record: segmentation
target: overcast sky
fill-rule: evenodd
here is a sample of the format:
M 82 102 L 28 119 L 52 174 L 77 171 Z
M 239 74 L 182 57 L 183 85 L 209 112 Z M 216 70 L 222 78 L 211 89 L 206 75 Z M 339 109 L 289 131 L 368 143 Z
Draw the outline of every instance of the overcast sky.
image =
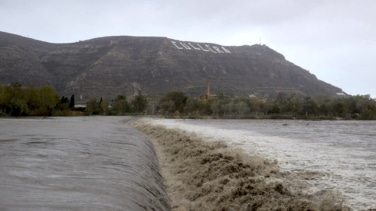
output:
M 371 94 L 375 99 L 376 95 L 376 0 L 370 0 L 259 0 L 108 0 L 104 1 L 84 0 L 0 0 L 0 31 L 12 33 L 44 41 L 56 43 L 71 42 L 105 36 L 120 35 L 143 36 L 162 36 L 179 40 L 214 43 L 226 46 L 259 44 L 260 42 L 281 53 L 290 61 L 316 75 L 319 79 L 341 88 L 348 94 Z

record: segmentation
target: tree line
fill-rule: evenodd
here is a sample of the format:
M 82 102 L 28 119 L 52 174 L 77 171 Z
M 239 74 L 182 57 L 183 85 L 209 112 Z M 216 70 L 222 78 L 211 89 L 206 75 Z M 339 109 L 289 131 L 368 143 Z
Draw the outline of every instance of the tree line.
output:
M 194 118 L 199 118 L 205 116 L 212 118 L 277 118 L 290 119 L 294 118 L 305 119 L 346 119 L 369 120 L 376 120 L 376 101 L 372 99 L 367 95 L 327 97 L 323 96 L 313 97 L 305 96 L 298 94 L 279 93 L 276 97 L 272 98 L 246 97 L 230 97 L 222 94 L 205 100 L 187 97 L 183 92 L 169 92 L 158 102 L 156 110 L 161 114 L 167 116 L 182 116 Z
M 128 100 L 124 95 L 119 95 L 114 99 L 109 102 L 102 99 L 103 98 L 97 99 L 92 99 L 87 102 L 85 110 L 85 115 L 120 115 L 139 114 L 143 114 L 147 111 L 148 101 L 145 95 L 136 95 L 132 100 Z
M 86 104 L 86 108 L 75 108 L 75 96 L 73 95 L 69 98 L 64 96 L 60 98 L 53 88 L 48 86 L 40 87 L 23 87 L 18 83 L 13 83 L 9 86 L 4 86 L 0 85 L 0 116 L 60 116 L 83 115 L 115 115 L 138 114 L 143 114 L 146 110 L 148 104 L 146 96 L 141 95 L 135 96 L 130 102 L 124 96 L 120 95 L 115 99 L 109 102 L 102 99 L 90 99 Z
M 78 114 L 83 115 L 130 115 L 139 114 L 160 115 L 170 117 L 197 118 L 278 118 L 290 119 L 292 118 L 307 119 L 343 119 L 376 120 L 376 101 L 372 99 L 367 95 L 328 97 L 311 97 L 295 94 L 279 93 L 275 98 L 243 97 L 230 97 L 223 94 L 204 100 L 188 96 L 184 93 L 179 91 L 172 91 L 159 98 L 153 98 L 142 95 L 138 95 L 128 99 L 124 95 L 119 95 L 114 99 L 110 101 L 103 100 L 102 98 L 89 100 L 86 104 L 86 108 L 75 108 L 75 100 L 73 95 L 69 98 L 64 96 L 60 98 L 56 92 L 50 87 L 21 87 L 19 83 L 14 83 L 9 86 L 0 86 L 0 115 L 5 116 L 66 116 Z
M 53 113 L 56 106 L 59 101 L 59 98 L 55 91 L 50 87 L 47 86 L 38 88 L 34 87 L 30 87 L 26 88 L 22 87 L 19 83 L 13 83 L 9 86 L 0 86 L 0 115 L 19 116 L 51 116 Z

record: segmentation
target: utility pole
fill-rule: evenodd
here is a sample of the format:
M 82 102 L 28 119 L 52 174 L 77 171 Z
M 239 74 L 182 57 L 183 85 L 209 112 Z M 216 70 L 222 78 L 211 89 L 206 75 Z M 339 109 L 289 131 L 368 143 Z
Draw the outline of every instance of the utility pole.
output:
M 210 97 L 210 81 L 207 81 L 207 99 L 211 98 Z

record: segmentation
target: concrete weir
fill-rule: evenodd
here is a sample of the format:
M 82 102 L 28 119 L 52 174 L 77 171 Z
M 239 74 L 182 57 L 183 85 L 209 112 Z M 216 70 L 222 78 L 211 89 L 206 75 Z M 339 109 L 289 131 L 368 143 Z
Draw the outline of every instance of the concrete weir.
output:
M 71 117 L 67 118 L 0 119 L 0 210 L 150 210 L 170 210 L 170 201 L 166 193 L 157 158 L 152 145 L 147 139 L 136 130 L 124 123 L 131 118 L 123 117 Z

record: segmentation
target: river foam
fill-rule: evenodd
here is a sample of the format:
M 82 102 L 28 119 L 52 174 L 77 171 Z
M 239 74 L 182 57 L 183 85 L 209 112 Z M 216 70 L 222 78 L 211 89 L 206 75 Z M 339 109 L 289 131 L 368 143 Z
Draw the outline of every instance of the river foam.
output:
M 369 145 L 361 138 L 354 140 L 359 134 L 355 136 L 350 136 L 349 131 L 352 126 L 360 123 L 346 123 L 342 132 L 336 122 L 279 121 L 275 121 L 253 120 L 249 121 L 225 120 L 189 120 L 167 119 L 144 119 L 143 121 L 155 125 L 160 125 L 172 129 L 178 129 L 194 133 L 208 141 L 215 141 L 222 140 L 230 147 L 234 148 L 239 148 L 250 155 L 258 155 L 266 158 L 272 161 L 278 162 L 282 172 L 291 172 L 301 176 L 301 179 L 311 184 L 310 193 L 319 192 L 323 190 L 336 190 L 343 193 L 347 200 L 346 204 L 356 210 L 365 210 L 375 208 L 376 200 L 376 191 L 375 187 L 376 183 L 375 154 L 371 146 L 360 149 L 359 145 Z M 332 133 L 344 142 L 339 145 L 337 140 L 331 141 L 326 139 L 332 138 Z M 373 127 L 372 123 L 363 123 L 369 126 Z M 372 129 L 368 129 L 368 133 L 372 133 Z M 337 127 L 338 135 L 334 132 Z

